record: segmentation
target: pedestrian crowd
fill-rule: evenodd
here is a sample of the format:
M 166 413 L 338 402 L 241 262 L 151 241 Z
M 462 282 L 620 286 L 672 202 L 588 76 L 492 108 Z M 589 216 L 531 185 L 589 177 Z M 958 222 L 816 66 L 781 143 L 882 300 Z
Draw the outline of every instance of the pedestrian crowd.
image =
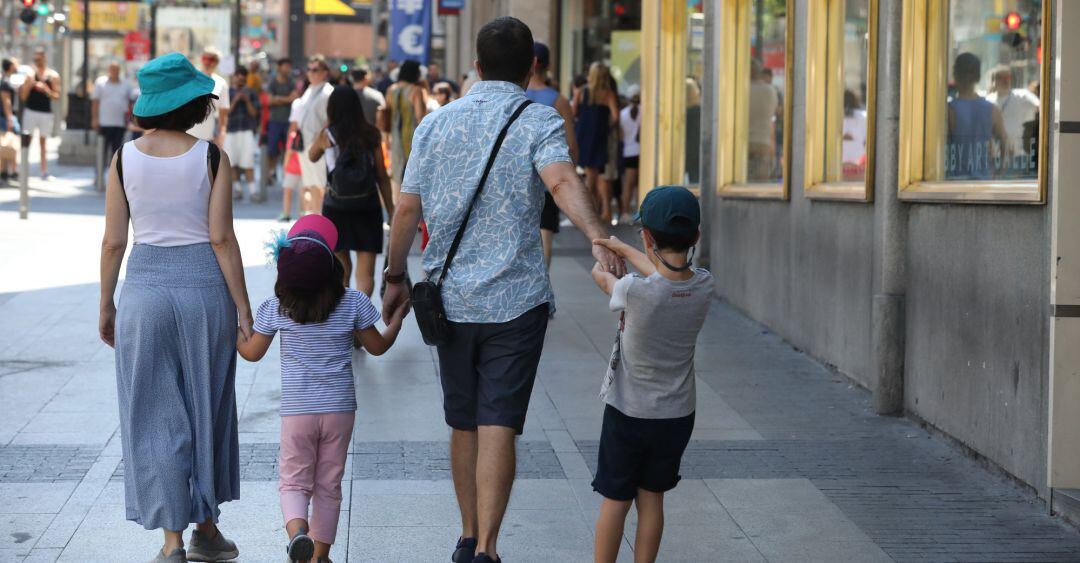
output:
M 628 511 L 637 506 L 636 561 L 654 561 L 661 550 L 664 494 L 678 484 L 681 458 L 693 431 L 695 411 L 694 347 L 711 299 L 712 276 L 692 265 L 701 215 L 695 195 L 679 186 L 655 187 L 636 210 L 642 248 L 609 236 L 613 208 L 628 222 L 641 119 L 636 90 L 621 98 L 606 66 L 595 63 L 569 99 L 558 93 L 547 74 L 551 54 L 517 18 L 497 18 L 478 31 L 476 73 L 457 84 L 440 76 L 438 67 L 405 60 L 383 78 L 357 68 L 347 80 L 335 76 L 322 55 L 309 58 L 302 83 L 284 58 L 268 80 L 254 66 L 237 68 L 228 81 L 215 73 L 221 55 L 204 51 L 199 69 L 175 52 L 152 60 L 138 72 L 138 94 L 116 87 L 113 69 L 97 87 L 95 124 L 119 146 L 108 165 L 99 334 L 115 350 L 127 518 L 149 529 L 162 529 L 164 541 L 153 562 L 222 561 L 239 557 L 239 548 L 218 529 L 221 504 L 240 498 L 235 376 L 238 358 L 258 362 L 279 337 L 281 366 L 279 490 L 288 561 L 326 563 L 337 533 L 345 462 L 357 411 L 353 359 L 356 348 L 377 356 L 391 351 L 406 317 L 414 315 L 425 342 L 436 347 L 461 533 L 446 546 L 453 562 L 500 562 L 497 541 L 515 477 L 515 439 L 522 433 L 547 330 L 556 302 L 549 279 L 551 233 L 558 228 L 560 211 L 592 242 L 593 278 L 618 318 L 611 361 L 597 369 L 604 412 L 594 489 L 603 497 L 593 554 L 597 561 L 616 561 Z M 233 223 L 234 202 L 262 197 L 254 186 L 253 154 L 260 143 L 273 163 L 281 163 L 286 197 L 282 219 L 293 224 L 270 242 L 277 275 L 272 295 L 251 306 Z M 125 143 L 104 109 L 127 99 L 140 138 Z M 424 235 L 423 280 L 410 288 L 405 263 L 418 231 Z M 383 222 L 390 225 L 381 309 L 373 303 L 375 255 L 384 250 Z M 134 239 L 119 300 L 115 295 L 130 234 Z M 615 204 L 611 184 L 624 174 L 623 195 Z M 291 221 L 291 195 L 300 199 L 299 220 Z

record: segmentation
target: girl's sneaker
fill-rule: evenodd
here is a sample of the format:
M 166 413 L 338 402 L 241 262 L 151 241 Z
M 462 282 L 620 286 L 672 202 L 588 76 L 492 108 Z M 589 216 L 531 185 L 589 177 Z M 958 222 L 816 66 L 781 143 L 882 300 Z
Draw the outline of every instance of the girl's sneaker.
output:
M 287 546 L 287 552 L 291 562 L 307 563 L 314 554 L 314 542 L 303 530 L 294 535 Z

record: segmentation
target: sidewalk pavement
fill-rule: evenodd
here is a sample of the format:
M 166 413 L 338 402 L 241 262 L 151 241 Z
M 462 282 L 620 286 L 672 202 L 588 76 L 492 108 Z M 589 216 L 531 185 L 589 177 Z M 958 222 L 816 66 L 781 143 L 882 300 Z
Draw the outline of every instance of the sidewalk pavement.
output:
M 1046 514 L 1045 503 L 907 420 L 874 416 L 866 392 L 801 354 L 767 330 L 717 300 L 698 344 L 698 422 L 682 468 L 683 481 L 669 496 L 661 561 L 1080 561 L 1080 533 Z M 122 478 L 112 352 L 96 339 L 97 252 L 102 226 L 102 198 L 80 183 L 77 172 L 37 191 L 30 221 L 16 220 L 11 190 L 0 189 L 0 248 L 8 275 L 0 276 L 0 438 L 0 561 L 142 561 L 160 545 L 160 535 L 124 521 Z M 587 274 L 591 264 L 587 242 L 571 228 L 558 236 L 552 274 L 559 310 L 550 327 L 525 431 L 519 442 L 518 478 L 498 546 L 508 561 L 590 561 L 593 524 L 601 500 L 591 487 L 603 407 L 596 397 L 617 321 Z M 359 411 L 349 458 L 335 561 L 446 561 L 459 531 L 434 357 L 410 320 L 396 346 L 386 356 L 355 355 Z M 277 345 L 262 362 L 238 364 L 237 389 L 241 436 L 241 500 L 224 505 L 220 526 L 241 548 L 241 561 L 283 561 L 284 536 L 276 492 L 280 384 Z M 265 265 L 262 244 L 275 224 L 276 204 L 239 204 L 236 221 L 253 305 L 271 294 L 274 272 Z M 634 522 L 630 520 L 621 561 L 632 561 Z

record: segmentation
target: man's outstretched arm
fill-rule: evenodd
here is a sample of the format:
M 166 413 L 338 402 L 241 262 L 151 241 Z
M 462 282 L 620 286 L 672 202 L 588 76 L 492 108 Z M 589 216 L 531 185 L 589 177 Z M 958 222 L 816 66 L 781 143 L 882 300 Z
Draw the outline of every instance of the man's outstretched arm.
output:
M 391 224 L 389 248 L 387 254 L 387 270 L 390 275 L 397 275 L 405 273 L 408 255 L 413 243 L 422 215 L 422 208 L 420 196 L 413 194 L 401 192 Z M 408 299 L 409 290 L 404 283 L 387 284 L 385 293 L 383 297 L 383 319 L 389 319 L 402 300 Z
M 555 162 L 544 167 L 540 173 L 540 177 L 551 193 L 558 207 L 568 216 L 571 221 L 590 241 L 608 238 L 607 229 L 601 222 L 595 211 L 592 200 L 570 162 Z M 604 269 L 618 277 L 622 277 L 626 271 L 624 262 L 620 257 L 603 246 L 593 245 L 592 250 L 594 256 Z

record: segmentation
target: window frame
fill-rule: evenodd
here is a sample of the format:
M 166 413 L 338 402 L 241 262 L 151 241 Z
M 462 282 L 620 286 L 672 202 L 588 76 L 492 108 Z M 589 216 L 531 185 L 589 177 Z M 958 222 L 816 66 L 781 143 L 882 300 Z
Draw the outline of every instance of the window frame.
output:
M 846 0 L 810 0 L 807 25 L 808 39 L 806 70 L 806 107 L 804 192 L 807 198 L 868 203 L 873 201 L 874 187 L 874 166 L 876 159 L 876 90 L 878 23 L 878 0 L 868 0 L 868 50 L 866 108 L 867 116 L 865 177 L 863 181 L 829 180 L 829 168 L 840 164 L 826 161 L 833 155 L 839 162 L 842 125 L 844 72 L 842 55 L 844 18 Z
M 752 199 L 789 200 L 792 166 L 792 136 L 793 76 L 795 21 L 795 0 L 786 0 L 785 43 L 785 84 L 783 116 L 784 122 L 782 168 L 782 177 L 779 183 L 750 182 L 740 181 L 740 167 L 736 164 L 747 159 L 747 104 L 749 96 L 750 17 L 752 0 L 720 0 L 718 24 L 721 31 L 717 35 L 718 84 L 744 84 L 742 88 L 734 89 L 734 95 L 717 95 L 716 192 L 719 197 Z
M 1032 180 L 926 180 L 927 161 L 937 161 L 937 154 L 927 154 L 927 138 L 939 138 L 946 119 L 943 108 L 936 104 L 927 104 L 929 89 L 944 92 L 951 64 L 925 64 L 926 61 L 945 61 L 948 47 L 949 0 L 904 0 L 902 22 L 898 177 L 898 199 L 911 202 L 936 202 L 1045 205 L 1048 179 L 1049 118 L 1052 107 L 1050 92 L 1053 45 L 1051 41 L 1053 0 L 1043 0 L 1041 41 L 1043 58 L 1040 73 L 1043 90 L 1040 94 L 1039 139 L 1037 179 Z

